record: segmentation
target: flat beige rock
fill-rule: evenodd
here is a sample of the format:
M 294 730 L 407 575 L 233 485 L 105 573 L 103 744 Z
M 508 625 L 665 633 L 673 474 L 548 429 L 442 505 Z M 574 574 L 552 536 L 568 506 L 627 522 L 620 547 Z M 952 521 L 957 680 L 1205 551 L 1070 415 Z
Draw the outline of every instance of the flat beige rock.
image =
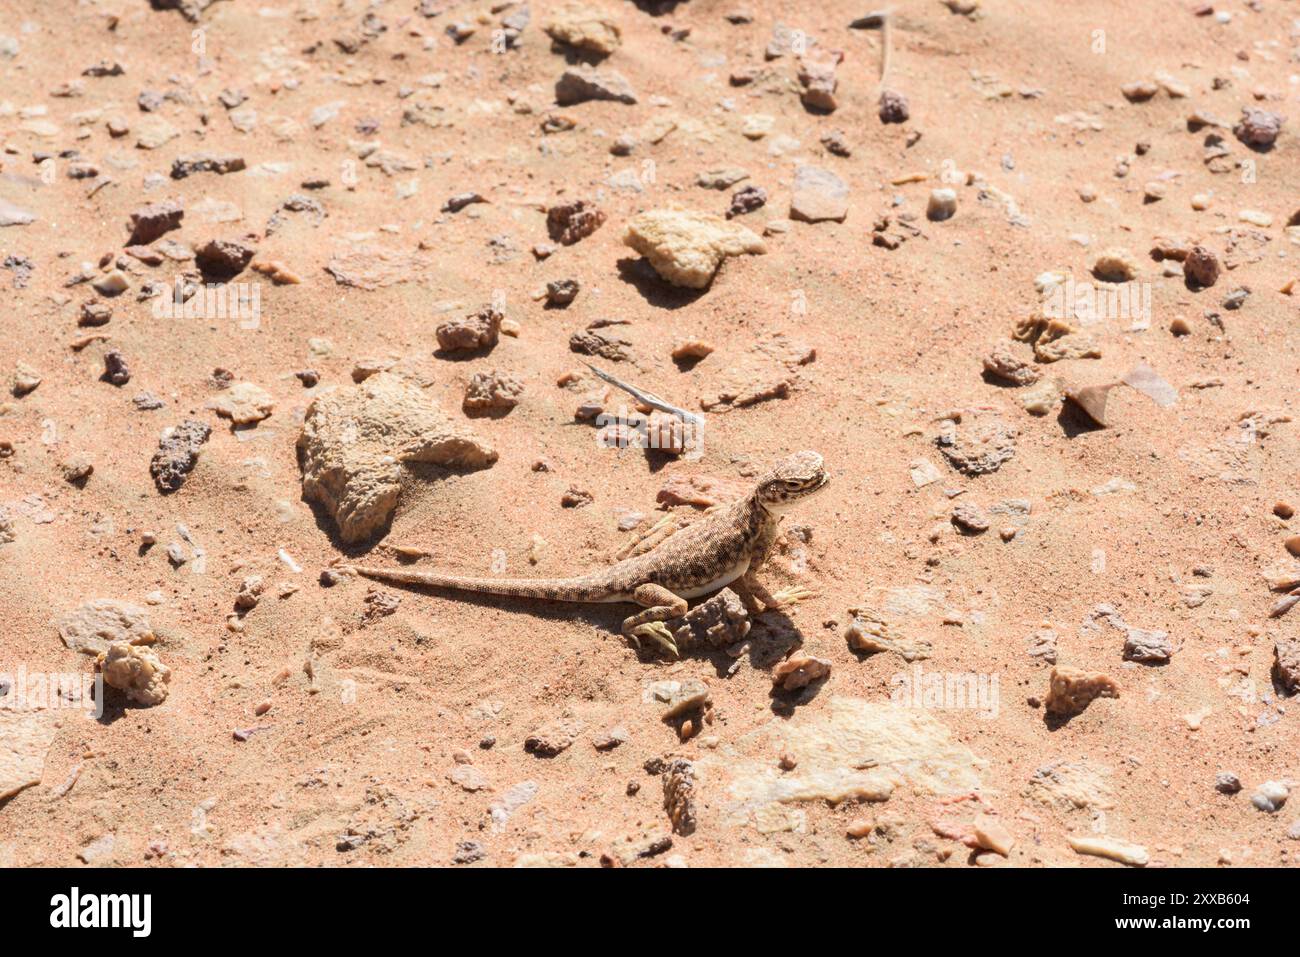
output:
M 789 720 L 779 719 L 748 736 L 766 741 L 768 753 L 787 755 L 794 761 L 793 771 L 782 771 L 775 760 L 755 761 L 738 757 L 749 742 L 745 739 L 703 758 L 700 764 L 717 787 L 725 787 L 730 800 L 725 812 L 730 825 L 751 825 L 763 833 L 799 829 L 802 814 L 797 807 L 808 802 L 887 801 L 897 788 L 906 786 L 926 795 L 948 795 L 979 788 L 986 762 L 953 738 L 947 727 L 928 710 L 848 697 L 835 697 L 816 712 L 801 711 Z
M 1143 867 L 1149 862 L 1149 853 L 1145 847 L 1129 841 L 1112 837 L 1083 835 L 1085 836 L 1070 836 L 1066 839 L 1073 850 L 1080 854 L 1102 857 L 1130 866 Z
M 645 257 L 662 278 L 675 285 L 697 289 L 708 288 L 723 261 L 730 256 L 766 253 L 766 247 L 762 240 L 750 230 L 714 214 L 684 210 L 653 210 L 638 215 L 628 223 L 623 242 Z
M 1035 770 L 1028 782 L 1025 792 L 1026 797 L 1045 805 L 1058 807 L 1063 810 L 1110 809 L 1115 806 L 1113 791 L 1109 783 L 1110 773 L 1109 769 L 1082 761 L 1064 761 L 1042 766 Z
M 332 257 L 326 266 L 326 271 L 341 285 L 368 291 L 415 280 L 423 269 L 427 269 L 430 260 L 421 254 L 367 245 L 339 253 Z
M 58 629 L 63 642 L 70 649 L 87 655 L 98 655 L 106 652 L 113 642 L 151 641 L 153 634 L 145 609 L 133 604 L 113 599 L 100 598 L 88 601 L 69 613 L 60 621 Z
M 843 222 L 847 216 L 849 190 L 847 184 L 837 175 L 829 170 L 820 167 L 801 165 L 795 171 L 790 210 L 790 219 L 812 223 L 827 221 Z
M 58 729 L 58 714 L 50 710 L 23 711 L 0 709 L 0 801 L 10 798 L 26 788 L 40 783 L 47 753 Z

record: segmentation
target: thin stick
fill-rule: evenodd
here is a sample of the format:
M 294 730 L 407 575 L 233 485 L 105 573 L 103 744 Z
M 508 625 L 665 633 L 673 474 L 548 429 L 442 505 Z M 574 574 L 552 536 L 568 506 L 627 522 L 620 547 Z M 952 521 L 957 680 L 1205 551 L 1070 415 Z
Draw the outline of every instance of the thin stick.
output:
M 607 382 L 628 393 L 644 404 L 656 409 L 673 415 L 685 422 L 702 425 L 704 421 L 701 416 L 673 405 L 656 395 L 632 385 L 625 383 L 588 362 L 584 363 L 598 376 Z
M 892 49 L 892 8 L 869 12 L 850 23 L 850 28 L 857 29 L 871 29 L 880 28 L 882 32 L 882 55 L 879 76 L 879 85 L 883 87 L 891 61 Z

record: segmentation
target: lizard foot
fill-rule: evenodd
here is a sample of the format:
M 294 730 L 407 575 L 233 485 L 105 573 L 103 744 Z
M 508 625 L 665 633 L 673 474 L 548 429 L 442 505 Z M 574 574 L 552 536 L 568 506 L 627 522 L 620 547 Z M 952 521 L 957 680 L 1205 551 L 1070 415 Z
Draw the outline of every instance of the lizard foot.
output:
M 647 622 L 633 628 L 628 634 L 638 651 L 642 646 L 640 641 L 644 639 L 653 642 L 655 646 L 673 658 L 679 658 L 679 651 L 671 631 L 661 622 Z
M 774 610 L 783 608 L 817 596 L 816 592 L 805 587 L 796 585 L 779 590 L 772 595 L 772 601 L 767 603 L 767 607 Z

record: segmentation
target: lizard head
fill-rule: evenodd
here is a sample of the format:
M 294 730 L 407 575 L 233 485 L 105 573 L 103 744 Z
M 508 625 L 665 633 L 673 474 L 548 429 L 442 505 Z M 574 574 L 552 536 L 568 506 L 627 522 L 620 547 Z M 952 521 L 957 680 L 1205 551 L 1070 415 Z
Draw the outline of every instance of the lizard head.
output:
M 760 479 L 755 493 L 759 503 L 771 512 L 780 513 L 788 509 L 796 502 L 821 490 L 829 480 L 820 454 L 812 451 L 803 451 L 786 458 Z

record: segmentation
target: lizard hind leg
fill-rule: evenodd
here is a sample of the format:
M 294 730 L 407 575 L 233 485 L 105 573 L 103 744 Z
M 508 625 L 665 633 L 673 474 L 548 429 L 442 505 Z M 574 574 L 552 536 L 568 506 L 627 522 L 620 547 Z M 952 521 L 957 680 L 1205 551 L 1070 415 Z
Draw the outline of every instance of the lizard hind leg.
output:
M 619 561 L 646 553 L 652 550 L 681 528 L 682 524 L 680 518 L 675 515 L 667 515 L 660 519 L 655 525 L 626 544 L 614 554 L 614 559 Z
M 634 600 L 645 609 L 626 618 L 622 626 L 623 632 L 639 650 L 643 639 L 653 642 L 672 657 L 679 657 L 679 650 L 671 632 L 663 622 L 686 614 L 688 607 L 687 600 L 658 584 L 646 583 L 637 587 L 633 594 Z

